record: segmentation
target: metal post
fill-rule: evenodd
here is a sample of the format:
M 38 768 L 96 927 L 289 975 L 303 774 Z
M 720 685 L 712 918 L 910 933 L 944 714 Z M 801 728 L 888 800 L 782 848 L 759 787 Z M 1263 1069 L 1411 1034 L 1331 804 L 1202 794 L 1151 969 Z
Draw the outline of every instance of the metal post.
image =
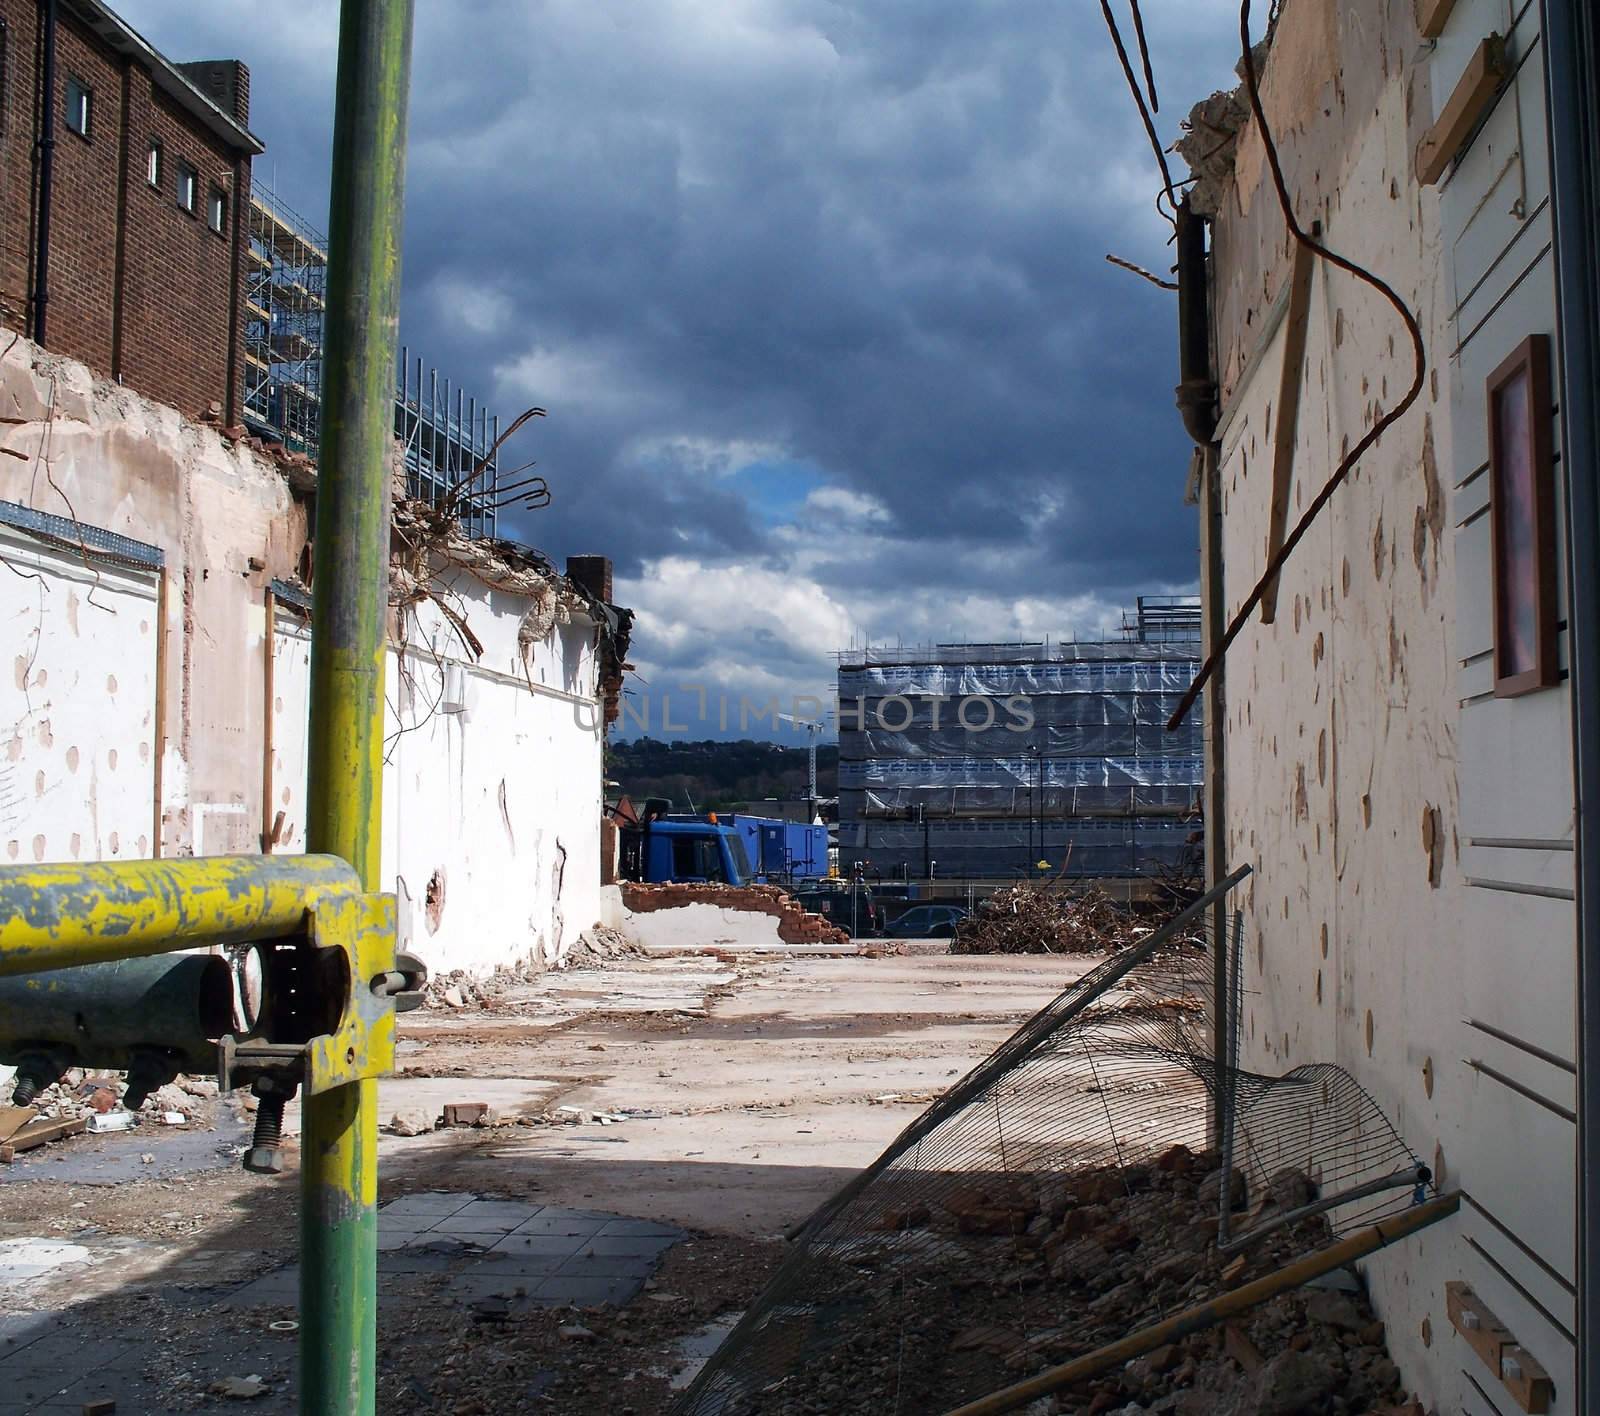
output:
M 1595 394 L 1600 388 L 1600 261 L 1594 242 L 1594 214 L 1600 207 L 1600 18 L 1587 0 L 1556 0 L 1545 6 L 1544 58 L 1547 67 L 1562 359 L 1560 407 L 1568 537 L 1568 604 L 1591 607 L 1600 588 L 1600 430 Z M 1578 1366 L 1574 1410 L 1594 1409 L 1600 1400 L 1600 818 L 1600 629 L 1592 613 L 1571 613 L 1569 640 L 1576 795 L 1576 889 L 1578 974 L 1577 1337 Z
M 329 240 L 325 402 L 315 560 L 309 763 L 308 847 L 346 859 L 370 892 L 379 888 L 389 503 L 406 127 L 413 9 L 411 0 L 342 0 L 335 106 Z M 365 1080 L 304 1099 L 302 1148 L 300 1411 L 306 1416 L 369 1416 L 375 1407 L 377 1083 Z
M 37 200 L 32 301 L 32 338 L 36 344 L 45 344 L 47 336 L 47 311 L 49 299 L 49 267 L 55 145 L 56 106 L 56 45 L 57 15 L 56 0 L 40 0 L 39 11 L 42 50 L 40 83 L 43 94 L 37 143 Z

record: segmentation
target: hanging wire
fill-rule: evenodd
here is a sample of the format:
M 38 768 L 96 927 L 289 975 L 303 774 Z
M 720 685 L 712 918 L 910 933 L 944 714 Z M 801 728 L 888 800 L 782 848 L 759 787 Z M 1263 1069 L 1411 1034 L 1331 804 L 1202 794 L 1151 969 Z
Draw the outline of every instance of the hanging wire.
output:
M 1177 283 L 1169 281 L 1130 261 L 1107 252 L 1105 259 L 1112 264 L 1142 277 L 1162 289 L 1174 291 L 1178 289 Z
M 1151 113 L 1159 113 L 1159 105 L 1149 51 L 1140 7 L 1139 0 L 1128 0 L 1135 28 L 1136 41 L 1139 50 Z
M 1338 464 L 1269 562 L 1257 583 L 1233 617 L 1219 644 L 1208 656 L 1167 724 L 1169 731 L 1176 729 L 1184 720 L 1206 684 L 1317 516 L 1365 452 L 1410 409 L 1421 393 L 1426 378 L 1427 356 L 1420 325 L 1408 305 L 1388 283 L 1366 268 L 1333 251 L 1307 233 L 1297 221 L 1277 148 L 1263 109 L 1249 31 L 1251 0 L 1241 0 L 1240 27 L 1245 85 L 1253 118 L 1261 137 L 1276 196 L 1291 237 L 1330 264 L 1372 287 L 1388 301 L 1402 319 L 1413 346 L 1414 374 L 1410 387 L 1395 407 L 1383 415 Z
M 1167 157 L 1155 128 L 1151 108 L 1141 90 L 1128 53 L 1108 0 L 1100 0 L 1103 17 L 1123 70 L 1125 78 L 1137 107 L 1163 179 L 1163 187 L 1157 198 L 1157 208 L 1166 219 L 1175 225 L 1179 198 L 1175 194 L 1177 185 L 1173 179 Z M 1135 6 L 1136 25 L 1140 31 L 1140 46 L 1143 54 L 1142 21 Z M 1162 198 L 1167 202 L 1168 210 L 1161 210 Z M 1150 73 L 1146 54 L 1146 74 Z M 1153 99 L 1153 76 L 1150 78 Z

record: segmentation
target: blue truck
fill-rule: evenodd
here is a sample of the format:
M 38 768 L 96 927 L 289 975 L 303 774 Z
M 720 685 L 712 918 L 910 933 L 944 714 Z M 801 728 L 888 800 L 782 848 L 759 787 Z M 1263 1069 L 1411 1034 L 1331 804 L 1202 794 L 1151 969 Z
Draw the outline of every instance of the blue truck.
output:
M 624 879 L 650 883 L 673 882 L 720 883 L 737 886 L 751 883 L 757 878 L 742 834 L 729 826 L 703 818 L 671 819 L 647 815 L 643 822 L 623 828 L 620 841 L 620 873 Z
M 642 820 L 624 827 L 621 840 L 621 871 L 623 878 L 652 883 L 672 881 L 717 882 L 739 885 L 757 882 L 782 883 L 819 880 L 828 872 L 828 847 L 826 827 L 739 814 L 698 816 L 666 813 L 663 802 L 650 802 Z
M 757 875 L 771 882 L 780 883 L 821 879 L 828 873 L 828 840 L 826 826 L 766 818 L 749 814 L 737 813 L 719 817 L 719 821 L 739 833 Z

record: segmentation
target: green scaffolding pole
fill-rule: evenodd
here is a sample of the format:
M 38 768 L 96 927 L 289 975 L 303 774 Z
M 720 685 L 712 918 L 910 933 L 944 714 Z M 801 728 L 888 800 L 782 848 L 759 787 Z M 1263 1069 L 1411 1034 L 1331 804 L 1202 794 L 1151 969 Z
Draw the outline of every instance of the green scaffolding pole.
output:
M 342 0 L 331 180 L 323 416 L 315 537 L 309 762 L 308 849 L 347 860 L 368 892 L 380 888 L 381 786 L 394 369 L 396 359 L 406 126 L 413 10 L 411 0 Z M 375 1407 L 376 1293 L 377 1082 L 367 1079 L 304 1098 L 302 1148 L 300 1409 L 304 1416 L 370 1416 Z

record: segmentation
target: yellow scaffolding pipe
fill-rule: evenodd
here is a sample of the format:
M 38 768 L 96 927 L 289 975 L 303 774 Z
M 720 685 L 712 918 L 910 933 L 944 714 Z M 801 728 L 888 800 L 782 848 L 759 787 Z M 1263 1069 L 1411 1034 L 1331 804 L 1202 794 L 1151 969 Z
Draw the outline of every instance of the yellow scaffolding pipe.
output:
M 0 977 L 296 934 L 302 929 L 307 911 L 325 898 L 361 893 L 361 883 L 351 866 L 334 855 L 188 858 L 107 863 L 44 864 L 0 867 Z

